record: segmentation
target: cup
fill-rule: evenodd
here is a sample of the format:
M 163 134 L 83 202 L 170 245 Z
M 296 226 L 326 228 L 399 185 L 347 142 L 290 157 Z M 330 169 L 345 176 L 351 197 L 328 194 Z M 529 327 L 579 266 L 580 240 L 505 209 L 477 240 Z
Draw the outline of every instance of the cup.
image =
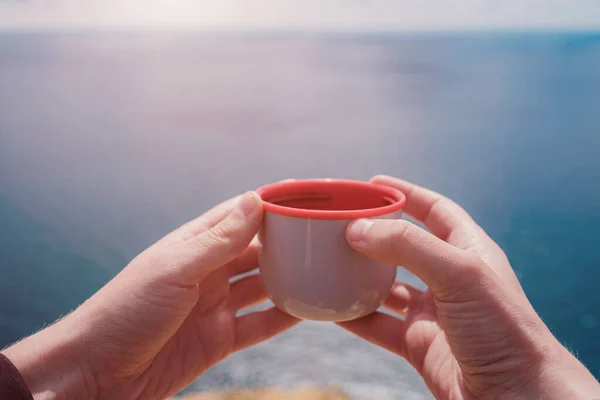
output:
M 350 222 L 358 218 L 396 219 L 400 217 L 406 198 L 403 193 L 390 187 L 359 181 L 336 179 L 310 179 L 306 180 L 289 180 L 264 186 L 257 190 L 264 203 L 264 218 L 259 233 L 262 249 L 259 257 L 260 271 L 264 287 L 274 305 L 283 311 L 297 318 L 320 321 L 346 321 L 362 317 L 375 311 L 388 296 L 396 276 L 396 266 L 379 263 L 353 250 L 346 241 L 346 229 Z

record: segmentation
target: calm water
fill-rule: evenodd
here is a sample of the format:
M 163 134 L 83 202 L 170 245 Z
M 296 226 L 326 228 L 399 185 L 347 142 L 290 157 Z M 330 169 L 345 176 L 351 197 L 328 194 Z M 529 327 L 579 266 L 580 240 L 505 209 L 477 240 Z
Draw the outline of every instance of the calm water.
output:
M 366 179 L 375 173 L 395 174 L 441 191 L 461 203 L 506 250 L 534 306 L 561 341 L 578 354 L 595 374 L 600 376 L 600 268 L 598 257 L 600 206 L 600 35 L 501 35 L 365 37 L 294 37 L 124 34 L 20 35 L 2 34 L 0 42 L 0 345 L 5 345 L 49 323 L 93 293 L 133 257 L 160 236 L 226 198 L 268 182 L 290 177 L 340 177 Z M 421 381 L 404 361 L 363 342 L 329 324 L 304 323 L 273 340 L 236 355 L 213 368 L 192 386 L 196 389 L 272 384 L 291 387 L 305 382 L 340 385 L 359 397 L 421 399 L 430 397 Z

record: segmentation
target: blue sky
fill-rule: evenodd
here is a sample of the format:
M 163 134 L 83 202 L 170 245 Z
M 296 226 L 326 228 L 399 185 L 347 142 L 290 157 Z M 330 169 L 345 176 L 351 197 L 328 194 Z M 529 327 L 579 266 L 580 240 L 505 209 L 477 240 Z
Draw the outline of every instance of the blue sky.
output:
M 348 0 L 96 0 L 0 0 L 0 29 L 75 29 L 79 28 L 204 29 L 284 29 L 378 31 L 489 28 L 516 28 L 539 29 L 555 28 L 576 29 L 600 29 L 600 0 Z

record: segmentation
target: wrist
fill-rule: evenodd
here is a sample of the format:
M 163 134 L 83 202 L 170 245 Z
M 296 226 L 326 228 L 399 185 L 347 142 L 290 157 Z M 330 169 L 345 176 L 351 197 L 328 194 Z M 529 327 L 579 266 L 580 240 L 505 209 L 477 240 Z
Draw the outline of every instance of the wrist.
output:
M 75 318 L 68 316 L 53 325 L 5 349 L 3 353 L 18 369 L 35 400 L 52 400 L 56 399 L 67 400 L 94 400 L 96 396 L 95 383 L 86 362 L 82 357 L 84 353 L 80 330 L 77 325 Z
M 522 390 L 514 393 L 513 399 L 532 398 L 543 400 L 584 399 L 600 399 L 600 384 L 582 363 L 553 337 L 547 347 L 547 355 L 532 372 L 532 378 L 529 384 L 522 388 Z

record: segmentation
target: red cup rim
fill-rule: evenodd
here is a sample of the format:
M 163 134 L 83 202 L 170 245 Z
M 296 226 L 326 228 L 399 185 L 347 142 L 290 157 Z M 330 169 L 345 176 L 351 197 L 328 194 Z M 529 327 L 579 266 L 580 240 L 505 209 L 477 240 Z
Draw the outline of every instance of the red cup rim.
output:
M 325 219 L 334 220 L 368 218 L 372 218 L 387 215 L 401 210 L 404 206 L 406 202 L 406 196 L 399 190 L 386 186 L 369 182 L 343 179 L 300 179 L 277 182 L 260 187 L 256 190 L 263 200 L 264 211 L 292 217 L 312 219 Z M 359 190 L 377 191 L 383 196 L 392 202 L 388 205 L 374 208 L 350 210 L 325 210 L 296 208 L 279 205 L 269 202 L 269 196 L 274 194 L 280 196 L 293 188 L 293 192 L 301 191 L 314 192 L 323 187 L 333 185 L 342 186 Z

